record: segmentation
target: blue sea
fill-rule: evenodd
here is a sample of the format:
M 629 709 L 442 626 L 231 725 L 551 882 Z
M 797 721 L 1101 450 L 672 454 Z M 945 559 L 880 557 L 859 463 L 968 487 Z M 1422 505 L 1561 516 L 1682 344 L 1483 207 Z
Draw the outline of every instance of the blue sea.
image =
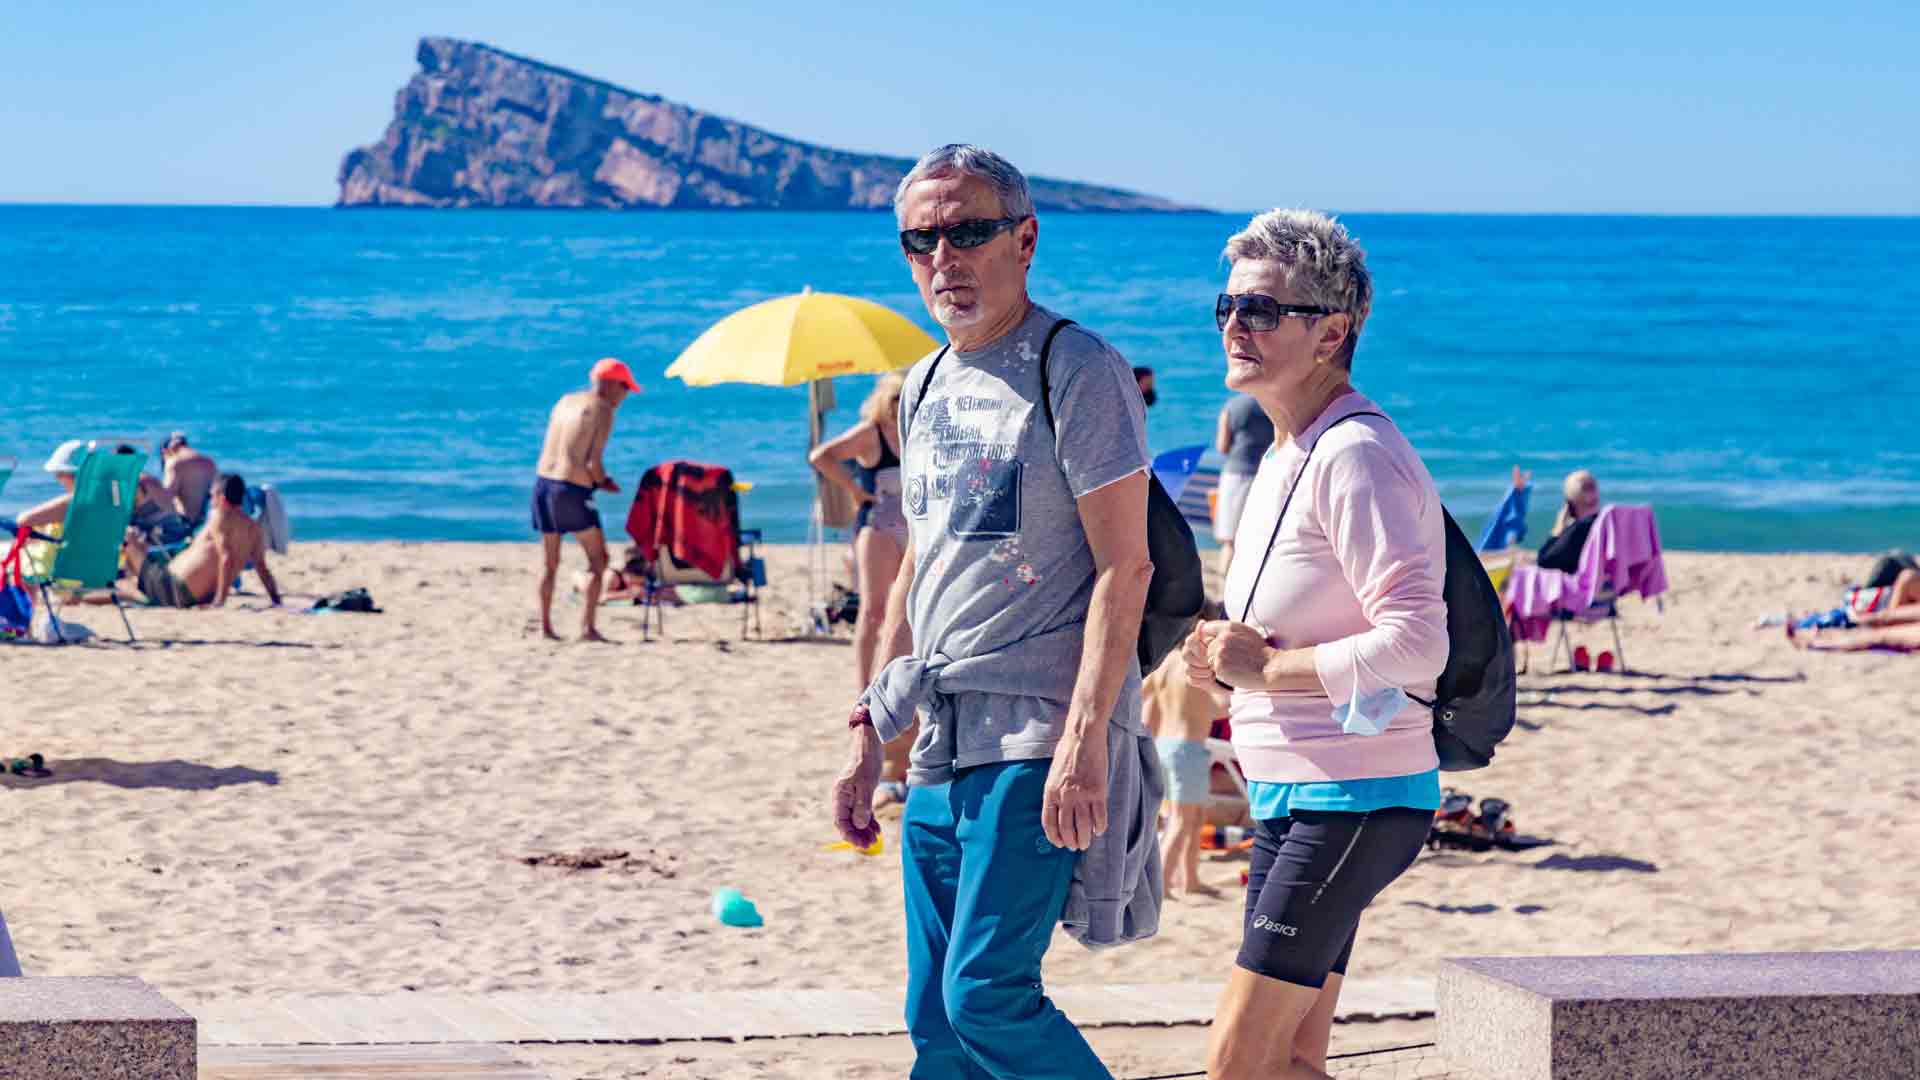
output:
M 934 330 L 912 288 L 886 214 L 663 213 L 0 206 L 0 462 L 17 455 L 21 466 L 0 495 L 4 515 L 57 492 L 38 464 L 66 437 L 158 439 L 176 427 L 247 480 L 280 486 L 302 539 L 526 540 L 527 496 L 547 409 L 603 354 L 626 358 L 647 388 L 621 411 L 607 462 L 629 490 L 649 465 L 678 456 L 724 463 L 755 484 L 742 513 L 773 540 L 804 540 L 810 494 L 804 388 L 685 387 L 661 373 L 704 328 L 735 308 L 804 287 L 873 297 Z M 1596 471 L 1607 499 L 1653 502 L 1668 547 L 1735 550 L 1862 550 L 1920 543 L 1920 220 L 1353 215 L 1344 218 L 1367 249 L 1379 296 L 1356 357 L 1356 384 L 1386 406 L 1422 453 L 1455 515 L 1471 529 L 1493 509 L 1514 463 L 1536 471 L 1535 541 L 1555 508 L 1559 476 L 1578 466 Z M 1244 217 L 1060 215 L 1044 216 L 1032 292 L 1157 370 L 1160 400 L 1148 416 L 1155 451 L 1208 441 L 1225 392 L 1211 303 L 1225 276 L 1218 251 Z M 841 380 L 839 419 L 851 423 L 866 380 Z M 625 497 L 600 497 L 610 522 L 624 517 Z

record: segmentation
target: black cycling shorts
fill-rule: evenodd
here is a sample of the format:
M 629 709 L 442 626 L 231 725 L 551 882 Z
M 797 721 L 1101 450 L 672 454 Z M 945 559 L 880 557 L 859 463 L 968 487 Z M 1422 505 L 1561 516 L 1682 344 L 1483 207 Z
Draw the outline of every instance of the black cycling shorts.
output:
M 1258 821 L 1251 858 L 1242 945 L 1235 963 L 1247 970 L 1295 985 L 1322 988 L 1329 973 L 1345 975 L 1361 915 L 1376 895 L 1412 865 L 1427 838 L 1433 819 L 1433 811 L 1398 807 L 1360 813 L 1296 810 L 1289 817 Z

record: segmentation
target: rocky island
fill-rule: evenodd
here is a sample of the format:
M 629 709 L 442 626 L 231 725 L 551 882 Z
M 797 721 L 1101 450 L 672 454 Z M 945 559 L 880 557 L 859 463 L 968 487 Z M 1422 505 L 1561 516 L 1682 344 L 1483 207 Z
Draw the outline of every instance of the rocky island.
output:
M 380 142 L 348 152 L 339 174 L 341 206 L 557 208 L 738 208 L 808 210 L 884 209 L 913 159 L 850 152 L 812 145 L 474 42 L 426 37 L 417 48 L 420 71 L 398 92 L 393 120 Z M 1126 190 L 1035 177 L 1030 183 L 1037 207 L 1044 210 L 1179 211 L 1198 209 Z

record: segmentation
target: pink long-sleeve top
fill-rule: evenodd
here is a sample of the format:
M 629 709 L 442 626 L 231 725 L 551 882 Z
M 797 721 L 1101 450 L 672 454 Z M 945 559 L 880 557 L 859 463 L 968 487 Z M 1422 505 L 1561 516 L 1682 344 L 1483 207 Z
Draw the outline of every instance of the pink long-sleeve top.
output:
M 1259 468 L 1236 533 L 1234 559 L 1226 579 L 1227 616 L 1262 628 L 1277 648 L 1313 647 L 1320 690 L 1287 692 L 1234 691 L 1230 708 L 1233 744 L 1248 780 L 1283 782 L 1350 780 L 1418 774 L 1437 767 L 1430 709 L 1409 699 L 1378 735 L 1347 735 L 1333 716 L 1334 707 L 1393 688 L 1430 701 L 1449 649 L 1444 595 L 1445 543 L 1442 507 L 1433 479 L 1413 448 L 1390 420 L 1371 415 L 1334 423 L 1356 412 L 1380 410 L 1365 396 L 1353 391 L 1337 400 L 1299 437 L 1279 440 Z M 1298 487 L 1276 538 L 1274 526 L 1290 489 Z M 1271 537 L 1272 553 L 1254 581 Z

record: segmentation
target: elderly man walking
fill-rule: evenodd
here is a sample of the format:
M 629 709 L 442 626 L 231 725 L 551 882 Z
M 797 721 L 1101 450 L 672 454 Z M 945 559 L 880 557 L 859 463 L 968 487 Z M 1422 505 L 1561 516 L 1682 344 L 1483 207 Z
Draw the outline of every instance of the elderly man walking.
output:
M 1135 642 L 1151 570 L 1145 528 L 1148 464 L 1142 400 L 1128 363 L 1107 342 L 1031 301 L 1026 288 L 1039 231 L 1026 179 L 1005 159 L 977 147 L 952 145 L 928 153 L 903 179 L 894 197 L 901 242 L 912 277 L 949 343 L 909 372 L 900 407 L 904 496 L 911 534 L 882 629 L 882 658 L 893 657 L 851 713 L 851 761 L 832 789 L 836 822 L 843 836 L 864 846 L 879 834 L 869 810 L 885 742 L 903 732 L 922 706 L 901 832 L 909 969 L 906 1019 L 917 1053 L 915 1078 L 1105 1078 L 1110 1076 L 1074 1026 L 1041 992 L 1041 962 L 1057 922 L 1091 946 L 1151 935 L 1157 919 L 1160 874 L 1151 814 L 1160 796 L 1150 740 L 1143 739 Z

